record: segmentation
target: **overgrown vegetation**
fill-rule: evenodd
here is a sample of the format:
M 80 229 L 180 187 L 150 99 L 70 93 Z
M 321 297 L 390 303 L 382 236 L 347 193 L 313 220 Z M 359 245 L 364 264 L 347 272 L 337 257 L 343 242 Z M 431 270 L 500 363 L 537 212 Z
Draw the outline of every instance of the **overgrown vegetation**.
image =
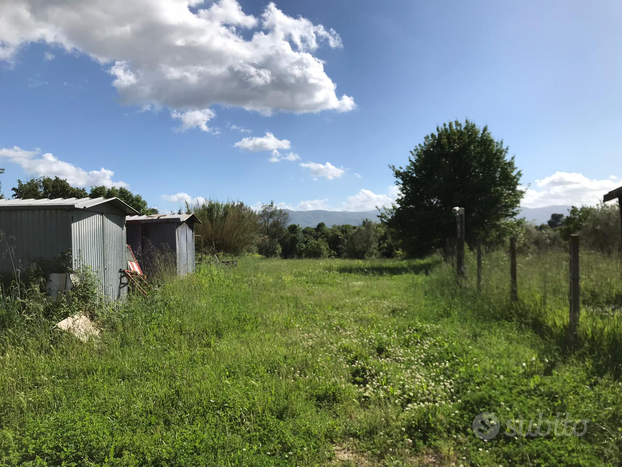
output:
M 184 279 L 170 278 L 147 297 L 133 296 L 114 313 L 100 312 L 97 319 L 103 330 L 101 340 L 84 343 L 53 328 L 51 318 L 30 318 L 40 299 L 3 295 L 2 309 L 13 306 L 20 309 L 15 320 L 0 331 L 0 465 L 483 465 L 618 466 L 622 447 L 622 393 L 619 379 L 621 323 L 617 311 L 621 305 L 620 257 L 583 253 L 583 310 L 580 329 L 581 350 L 573 354 L 564 349 L 563 339 L 567 318 L 567 257 L 554 252 L 523 254 L 519 259 L 519 304 L 510 304 L 507 256 L 500 252 L 485 255 L 483 292 L 475 292 L 473 256 L 469 256 L 466 282 L 459 288 L 451 266 L 434 257 L 424 260 L 314 260 L 290 261 L 241 258 L 236 269 L 206 266 Z M 471 432 L 472 419 L 481 412 L 495 412 L 501 421 L 516 419 L 538 422 L 538 415 L 554 420 L 558 413 L 569 414 L 570 420 L 588 420 L 586 436 L 498 436 L 486 443 Z

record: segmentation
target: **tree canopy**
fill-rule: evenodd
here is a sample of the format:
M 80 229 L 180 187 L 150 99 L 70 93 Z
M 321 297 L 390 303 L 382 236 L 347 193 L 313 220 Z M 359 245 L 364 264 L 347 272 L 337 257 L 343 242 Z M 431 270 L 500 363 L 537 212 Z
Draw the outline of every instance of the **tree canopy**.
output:
M 456 222 L 452 212 L 453 207 L 458 206 L 466 208 L 466 241 L 473 244 L 477 237 L 486 238 L 502 228 L 502 222 L 517 214 L 520 201 L 524 193 L 519 187 L 521 172 L 515 167 L 514 157 L 508 157 L 509 148 L 504 146 L 502 141 L 493 138 L 487 127 L 481 129 L 468 119 L 463 123 L 457 121 L 438 127 L 436 132 L 429 135 L 411 153 L 406 168 L 391 166 L 400 188 L 400 193 L 394 207 L 383 214 L 382 218 L 401 237 L 405 249 L 412 254 L 424 254 L 435 248 L 442 247 L 447 238 L 456 237 Z
M 12 188 L 13 194 L 13 198 L 28 199 L 82 198 L 90 197 L 91 198 L 101 197 L 108 198 L 117 197 L 138 211 L 142 214 L 152 214 L 157 213 L 157 209 L 149 208 L 147 201 L 143 199 L 141 195 L 135 194 L 125 188 L 118 188 L 114 187 L 110 188 L 103 186 L 92 187 L 89 194 L 84 188 L 72 187 L 66 180 L 58 177 L 41 177 L 39 178 L 33 178 L 24 182 L 20 180 L 17 181 L 17 186 Z
M 149 215 L 158 213 L 157 209 L 149 207 L 147 201 L 143 199 L 141 195 L 133 193 L 127 189 L 122 187 L 120 188 L 112 187 L 98 186 L 96 187 L 92 187 L 90 191 L 89 197 L 94 198 L 100 197 L 109 198 L 115 197 L 121 200 L 138 211 L 143 215 Z
M 13 194 L 13 198 L 28 199 L 40 199 L 71 198 L 82 198 L 89 197 L 85 189 L 72 187 L 66 180 L 58 177 L 41 177 L 39 178 L 33 178 L 24 182 L 17 180 L 17 187 L 12 188 Z

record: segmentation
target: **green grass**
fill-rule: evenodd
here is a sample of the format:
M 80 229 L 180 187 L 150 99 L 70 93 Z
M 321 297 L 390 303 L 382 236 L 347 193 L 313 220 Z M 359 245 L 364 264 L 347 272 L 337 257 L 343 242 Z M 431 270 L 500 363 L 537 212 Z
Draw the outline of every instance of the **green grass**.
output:
M 581 326 L 582 350 L 571 354 L 562 346 L 568 295 L 564 286 L 567 270 L 562 254 L 521 258 L 521 303 L 510 304 L 506 257 L 494 254 L 485 258 L 483 294 L 474 292 L 472 273 L 463 287 L 458 287 L 448 266 L 433 258 L 422 261 L 262 260 L 246 258 L 235 268 L 202 267 L 196 275 L 167 283 L 147 298 L 135 297 L 117 311 L 101 314 L 102 339 L 86 344 L 42 324 L 19 339 L 4 329 L 0 343 L 0 465 L 476 465 L 481 466 L 546 465 L 588 466 L 619 465 L 622 446 L 622 386 L 617 379 L 619 325 L 615 316 L 584 310 Z M 471 432 L 473 417 L 484 411 L 496 413 L 503 424 L 509 419 L 537 419 L 540 412 L 550 419 L 567 412 L 573 420 L 589 419 L 586 436 L 509 437 L 501 435 L 486 443 Z M 587 308 L 615 307 L 620 295 L 619 275 L 603 285 L 607 271 L 619 273 L 619 261 L 586 257 Z

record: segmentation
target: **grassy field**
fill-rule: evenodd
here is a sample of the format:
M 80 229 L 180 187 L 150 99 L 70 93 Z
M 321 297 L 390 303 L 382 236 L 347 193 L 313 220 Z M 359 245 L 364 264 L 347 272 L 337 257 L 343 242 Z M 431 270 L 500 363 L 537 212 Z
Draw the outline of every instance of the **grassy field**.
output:
M 146 298 L 134 298 L 117 310 L 101 314 L 102 339 L 85 344 L 50 327 L 51 322 L 31 324 L 27 333 L 0 332 L 0 465 L 342 465 L 587 466 L 620 465 L 622 445 L 622 386 L 618 380 L 620 324 L 615 311 L 622 297 L 619 261 L 585 257 L 585 310 L 581 325 L 582 350 L 572 353 L 565 349 L 563 340 L 567 310 L 566 267 L 562 254 L 521 258 L 521 303 L 510 304 L 506 256 L 493 254 L 485 259 L 484 293 L 475 293 L 472 275 L 463 287 L 457 287 L 449 267 L 436 258 L 419 261 L 271 260 L 241 259 L 237 268 L 202 267 L 197 274 L 169 282 Z M 524 420 L 523 435 L 532 421 L 566 419 L 587 421 L 585 436 L 508 436 L 502 432 L 488 442 L 476 437 L 471 428 L 475 415 L 493 411 L 504 429 L 510 419 Z

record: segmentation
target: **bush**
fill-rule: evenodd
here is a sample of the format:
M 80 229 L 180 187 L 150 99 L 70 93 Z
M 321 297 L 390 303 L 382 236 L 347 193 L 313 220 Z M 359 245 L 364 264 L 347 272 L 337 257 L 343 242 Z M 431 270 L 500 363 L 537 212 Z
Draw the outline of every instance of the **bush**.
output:
M 196 215 L 202 223 L 195 226 L 195 232 L 197 236 L 197 249 L 212 253 L 220 252 L 234 255 L 238 255 L 252 248 L 256 241 L 258 229 L 258 216 L 252 209 L 241 202 L 221 202 L 209 200 L 205 202 L 186 206 L 187 211 Z
M 361 226 L 357 227 L 351 232 L 347 238 L 345 247 L 346 257 L 354 259 L 363 259 L 373 257 L 377 255 L 378 240 L 377 239 L 375 224 L 368 219 L 365 219 Z
M 619 252 L 622 246 L 620 216 L 619 206 L 615 204 L 608 205 L 602 204 L 590 211 L 581 228 L 580 232 L 582 244 L 586 247 L 592 250 L 609 255 Z
M 328 245 L 324 239 L 308 239 L 302 248 L 302 258 L 313 259 L 327 258 L 330 251 Z

